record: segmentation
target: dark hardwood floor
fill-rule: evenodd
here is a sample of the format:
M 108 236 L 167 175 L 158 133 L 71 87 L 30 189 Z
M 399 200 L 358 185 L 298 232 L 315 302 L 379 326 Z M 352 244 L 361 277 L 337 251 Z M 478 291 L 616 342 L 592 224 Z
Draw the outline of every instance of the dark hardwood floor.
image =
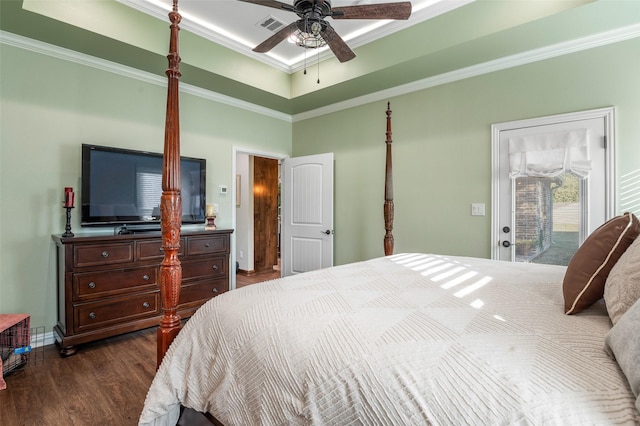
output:
M 23 370 L 6 377 L 7 389 L 0 391 L 0 425 L 93 425 L 98 424 L 135 425 L 142 408 L 146 394 L 155 373 L 156 329 L 151 328 L 79 346 L 77 354 L 67 358 L 60 357 L 57 346 L 49 345 L 44 348 L 44 360 L 40 360 L 38 365 L 29 365 Z
M 0 391 L 0 425 L 7 426 L 111 425 L 116 426 L 136 425 L 148 390 L 155 373 L 156 363 L 156 327 L 81 345 L 75 356 L 60 358 L 57 345 L 44 346 L 43 359 L 39 359 L 37 364 L 32 363 L 24 369 L 6 377 L 7 389 Z M 240 274 L 236 276 L 238 288 L 279 277 L 280 270 L 246 276 Z
M 236 274 L 236 288 L 241 288 L 249 285 L 274 279 L 279 278 L 281 274 L 280 270 L 274 270 L 272 271 L 260 272 L 248 275 L 241 273 Z

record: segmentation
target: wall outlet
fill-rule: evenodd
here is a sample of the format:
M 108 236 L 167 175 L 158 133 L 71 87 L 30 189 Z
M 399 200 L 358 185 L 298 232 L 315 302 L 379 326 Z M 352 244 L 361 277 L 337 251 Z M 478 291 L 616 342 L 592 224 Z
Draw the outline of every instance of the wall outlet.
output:
M 241 249 L 241 251 L 239 251 L 239 257 L 240 259 L 244 259 L 244 253 Z
M 474 216 L 485 216 L 485 204 L 483 203 L 472 203 L 471 206 L 471 215 Z

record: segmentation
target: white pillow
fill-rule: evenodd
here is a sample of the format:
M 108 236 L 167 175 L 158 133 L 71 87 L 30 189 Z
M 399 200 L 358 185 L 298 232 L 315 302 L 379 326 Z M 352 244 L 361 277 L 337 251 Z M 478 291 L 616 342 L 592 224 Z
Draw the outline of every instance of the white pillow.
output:
M 612 324 L 616 324 L 619 319 L 640 297 L 640 238 L 636 238 L 633 242 L 626 250 L 612 268 L 606 280 L 603 295 Z
M 615 359 L 626 377 L 633 393 L 636 398 L 635 406 L 640 412 L 640 300 L 638 300 L 619 320 L 606 335 L 605 342 L 605 349 L 608 354 Z

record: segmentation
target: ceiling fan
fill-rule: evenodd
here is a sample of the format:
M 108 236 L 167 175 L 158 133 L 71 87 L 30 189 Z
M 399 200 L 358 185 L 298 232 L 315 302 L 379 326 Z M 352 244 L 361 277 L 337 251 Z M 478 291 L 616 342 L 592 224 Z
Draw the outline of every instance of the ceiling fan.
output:
M 299 45 L 306 48 L 315 48 L 327 44 L 340 62 L 346 62 L 357 56 L 324 18 L 330 17 L 336 19 L 381 19 L 406 20 L 410 17 L 412 10 L 411 2 L 407 1 L 401 2 L 360 5 L 338 7 L 332 8 L 330 0 L 294 0 L 293 5 L 274 0 L 238 0 L 245 2 L 274 8 L 294 12 L 300 18 L 279 31 L 254 48 L 255 52 L 264 53 L 269 51 L 281 42 L 297 32 L 301 35 Z

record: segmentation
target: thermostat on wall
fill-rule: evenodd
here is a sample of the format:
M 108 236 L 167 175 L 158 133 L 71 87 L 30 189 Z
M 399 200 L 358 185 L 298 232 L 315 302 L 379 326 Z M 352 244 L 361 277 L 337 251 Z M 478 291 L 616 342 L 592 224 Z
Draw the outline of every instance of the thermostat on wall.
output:
M 226 195 L 228 190 L 227 186 L 225 185 L 219 185 L 219 191 L 221 195 Z

